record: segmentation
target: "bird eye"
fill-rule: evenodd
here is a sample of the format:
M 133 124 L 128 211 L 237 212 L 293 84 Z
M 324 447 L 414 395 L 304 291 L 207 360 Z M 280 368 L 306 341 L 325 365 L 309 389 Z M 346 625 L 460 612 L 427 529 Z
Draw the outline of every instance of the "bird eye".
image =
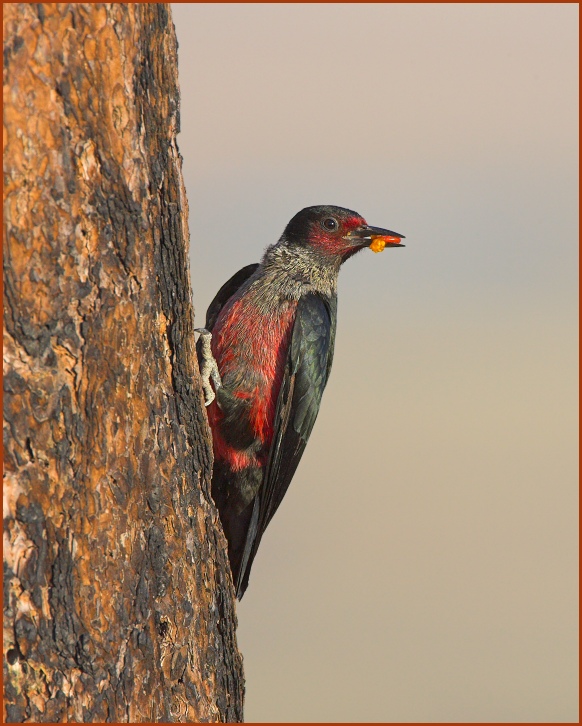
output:
M 331 217 L 323 220 L 322 225 L 326 230 L 330 231 L 334 231 L 338 229 L 338 224 L 337 220 Z

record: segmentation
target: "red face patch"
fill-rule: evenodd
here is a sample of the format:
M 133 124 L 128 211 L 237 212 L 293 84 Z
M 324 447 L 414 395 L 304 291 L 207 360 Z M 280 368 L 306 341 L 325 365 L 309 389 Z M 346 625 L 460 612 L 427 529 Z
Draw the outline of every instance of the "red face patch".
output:
M 330 215 L 329 219 L 336 221 L 338 226 L 336 230 L 326 228 L 326 219 L 319 222 L 314 222 L 311 229 L 310 242 L 316 247 L 331 255 L 343 257 L 348 253 L 353 251 L 353 246 L 344 238 L 354 230 L 368 223 L 359 215 L 342 216 L 338 215 Z

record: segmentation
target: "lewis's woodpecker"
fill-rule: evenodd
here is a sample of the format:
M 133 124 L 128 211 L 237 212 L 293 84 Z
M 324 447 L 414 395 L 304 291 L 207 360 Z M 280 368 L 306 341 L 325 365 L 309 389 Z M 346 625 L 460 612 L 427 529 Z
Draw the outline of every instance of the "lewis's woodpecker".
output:
M 324 205 L 305 208 L 292 218 L 278 242 L 268 247 L 260 263 L 245 266 L 221 287 L 208 309 L 206 323 L 198 343 L 209 420 L 213 436 L 214 460 L 212 492 L 228 543 L 228 553 L 237 597 L 241 599 L 248 585 L 250 570 L 263 534 L 283 498 L 298 465 L 316 419 L 332 363 L 337 315 L 337 279 L 341 264 L 366 246 L 378 251 L 386 246 L 400 247 L 401 234 L 368 225 L 359 214 L 344 208 Z

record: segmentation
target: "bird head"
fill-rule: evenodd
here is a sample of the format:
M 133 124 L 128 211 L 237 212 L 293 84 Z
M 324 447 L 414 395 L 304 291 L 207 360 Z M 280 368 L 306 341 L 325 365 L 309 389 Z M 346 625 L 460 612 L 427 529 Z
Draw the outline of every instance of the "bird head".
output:
M 386 247 L 404 247 L 400 242 L 404 235 L 382 228 L 369 226 L 362 216 L 352 210 L 330 205 L 320 205 L 303 209 L 292 218 L 284 231 L 283 238 L 289 246 L 296 245 L 309 248 L 330 260 L 343 262 L 357 252 L 374 244 L 375 240 L 383 240 L 375 252 Z

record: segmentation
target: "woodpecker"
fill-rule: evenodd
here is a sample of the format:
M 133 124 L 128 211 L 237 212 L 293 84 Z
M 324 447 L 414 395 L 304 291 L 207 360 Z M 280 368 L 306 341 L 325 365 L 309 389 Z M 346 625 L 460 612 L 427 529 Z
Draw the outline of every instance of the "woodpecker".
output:
M 278 242 L 267 248 L 260 263 L 245 266 L 223 285 L 208 308 L 205 327 L 199 330 L 198 350 L 209 421 L 213 436 L 214 468 L 211 488 L 228 544 L 228 553 L 237 598 L 241 599 L 247 587 L 251 567 L 264 532 L 285 495 L 312 431 L 332 364 L 337 316 L 337 280 L 341 264 L 363 248 L 402 247 L 403 235 L 368 225 L 362 215 L 338 206 L 320 205 L 303 209 L 290 220 Z

